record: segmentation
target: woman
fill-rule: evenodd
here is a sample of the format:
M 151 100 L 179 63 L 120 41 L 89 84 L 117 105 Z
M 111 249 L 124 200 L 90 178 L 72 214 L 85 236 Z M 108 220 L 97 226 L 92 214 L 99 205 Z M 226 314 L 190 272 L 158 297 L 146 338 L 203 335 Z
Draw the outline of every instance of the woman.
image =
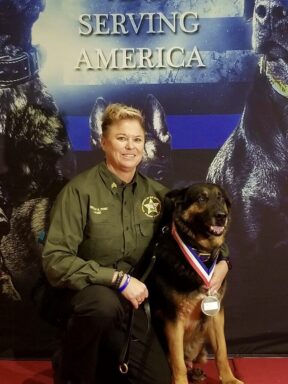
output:
M 63 296 L 63 314 L 68 312 L 69 321 L 64 335 L 58 367 L 59 382 L 85 384 L 100 383 L 98 371 L 103 371 L 103 382 L 108 383 L 107 379 L 113 367 L 117 370 L 117 359 L 108 363 L 108 371 L 103 370 L 103 357 L 110 348 L 102 342 L 114 337 L 115 357 L 125 341 L 121 335 L 127 324 L 126 319 L 130 303 L 136 310 L 149 295 L 144 283 L 127 274 L 136 264 L 148 246 L 160 222 L 163 212 L 162 202 L 167 189 L 158 183 L 138 173 L 136 168 L 142 159 L 144 151 L 145 135 L 143 118 L 139 110 L 118 104 L 110 104 L 103 115 L 101 145 L 105 155 L 106 161 L 79 175 L 67 184 L 58 197 L 51 213 L 51 223 L 43 253 L 43 267 L 47 278 L 52 286 L 65 289 L 58 293 Z M 139 383 L 137 365 L 143 370 L 142 363 L 144 351 L 139 346 L 146 341 L 142 340 L 134 347 L 135 342 L 131 343 L 129 371 L 129 380 Z M 158 362 L 167 366 L 167 379 L 161 370 L 156 378 L 156 370 L 149 366 L 156 360 L 152 356 L 147 362 L 146 383 L 168 383 L 169 369 L 164 355 Z M 144 312 L 135 317 L 135 328 L 140 317 L 140 328 L 143 327 L 144 335 L 137 335 L 141 340 L 145 335 L 147 330 Z M 156 338 L 152 349 L 159 355 L 163 354 Z M 149 343 L 154 338 L 150 335 Z
M 57 304 L 66 323 L 61 349 L 55 364 L 55 383 L 87 384 L 100 383 L 133 383 L 166 384 L 170 383 L 170 369 L 160 344 L 152 328 L 147 326 L 147 320 L 141 304 L 149 295 L 146 285 L 129 273 L 144 254 L 159 226 L 163 213 L 163 199 L 168 188 L 137 172 L 137 167 L 143 158 L 145 135 L 143 118 L 139 110 L 120 104 L 110 104 L 103 114 L 101 146 L 105 154 L 105 161 L 79 175 L 67 184 L 57 198 L 51 213 L 51 223 L 43 253 L 43 269 L 50 284 L 58 289 Z M 125 330 L 127 326 L 127 315 L 131 306 L 136 309 L 132 336 L 138 340 L 131 342 L 129 369 L 128 375 L 121 376 L 117 370 L 117 363 L 121 349 L 125 342 Z M 213 289 L 220 285 L 227 271 L 223 265 L 215 271 Z

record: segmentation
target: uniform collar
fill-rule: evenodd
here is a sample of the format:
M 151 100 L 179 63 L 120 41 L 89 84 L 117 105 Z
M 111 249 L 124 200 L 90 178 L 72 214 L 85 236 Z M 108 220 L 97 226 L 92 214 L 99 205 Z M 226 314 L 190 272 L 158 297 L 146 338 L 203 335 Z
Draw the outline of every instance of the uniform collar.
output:
M 124 182 L 121 180 L 107 168 L 105 161 L 102 161 L 99 165 L 99 169 L 100 175 L 103 181 L 107 188 L 108 189 L 114 194 L 116 194 L 119 190 L 128 185 L 128 184 Z M 137 172 L 136 173 L 133 179 L 129 184 L 133 186 L 133 191 L 134 191 L 137 184 L 137 180 L 139 176 Z

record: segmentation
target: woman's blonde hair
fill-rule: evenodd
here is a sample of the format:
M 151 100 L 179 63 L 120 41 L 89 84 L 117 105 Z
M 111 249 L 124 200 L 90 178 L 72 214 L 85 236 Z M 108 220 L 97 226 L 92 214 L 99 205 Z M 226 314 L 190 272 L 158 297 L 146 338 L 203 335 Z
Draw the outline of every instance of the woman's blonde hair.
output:
M 126 119 L 137 120 L 140 124 L 143 129 L 143 131 L 145 131 L 144 120 L 144 116 L 143 116 L 141 111 L 137 109 L 127 105 L 118 103 L 112 103 L 107 106 L 104 112 L 102 119 L 102 134 L 105 135 L 109 126 L 116 122 Z

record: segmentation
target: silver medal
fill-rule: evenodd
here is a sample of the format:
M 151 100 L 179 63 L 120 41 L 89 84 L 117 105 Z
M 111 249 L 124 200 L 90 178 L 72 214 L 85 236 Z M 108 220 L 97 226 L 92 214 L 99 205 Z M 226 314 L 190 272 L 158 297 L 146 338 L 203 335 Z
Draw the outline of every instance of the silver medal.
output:
M 208 316 L 214 316 L 219 312 L 220 308 L 220 302 L 217 296 L 212 295 L 208 295 L 202 300 L 201 305 L 201 309 L 204 314 Z

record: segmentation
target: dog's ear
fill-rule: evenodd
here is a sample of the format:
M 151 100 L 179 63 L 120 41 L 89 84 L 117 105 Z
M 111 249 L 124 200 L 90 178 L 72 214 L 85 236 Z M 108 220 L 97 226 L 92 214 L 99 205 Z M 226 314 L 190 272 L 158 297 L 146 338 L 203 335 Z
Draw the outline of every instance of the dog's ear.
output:
M 226 204 L 229 211 L 231 210 L 231 200 L 225 192 L 225 195 L 224 196 Z
M 142 162 L 140 166 L 141 171 L 147 175 L 167 185 L 171 185 L 172 183 L 173 166 L 171 152 L 171 138 L 166 121 L 166 116 L 165 111 L 161 104 L 154 95 L 148 94 L 146 98 L 146 104 L 144 110 L 146 135 L 145 146 L 145 151 Z
M 245 0 L 244 7 L 244 16 L 246 20 L 251 20 L 253 16 L 253 13 L 255 4 L 255 0 Z
M 89 120 L 90 134 L 91 140 L 91 144 L 94 149 L 100 149 L 101 147 L 100 143 L 102 132 L 102 119 L 104 111 L 106 108 L 108 104 L 103 97 L 98 97 L 96 100 L 90 115 Z
M 218 187 L 220 190 L 223 196 L 227 207 L 230 212 L 231 209 L 231 200 L 227 193 L 225 189 L 219 185 L 218 186 Z
M 185 188 L 170 190 L 165 196 L 165 204 L 166 204 L 172 208 L 177 206 L 179 204 L 183 203 L 185 200 L 186 193 L 188 189 L 188 187 Z
M 166 117 L 164 109 L 160 103 L 154 95 L 148 93 L 146 101 L 145 116 L 146 129 L 148 137 L 154 138 L 155 139 L 162 143 L 170 143 L 170 136 L 166 122 Z
M 170 191 L 165 195 L 164 204 L 164 209 L 163 222 L 166 224 L 170 223 L 173 217 L 173 213 L 176 207 L 180 204 L 185 201 L 185 194 L 188 189 L 189 188 L 183 188 L 181 189 L 175 189 Z

